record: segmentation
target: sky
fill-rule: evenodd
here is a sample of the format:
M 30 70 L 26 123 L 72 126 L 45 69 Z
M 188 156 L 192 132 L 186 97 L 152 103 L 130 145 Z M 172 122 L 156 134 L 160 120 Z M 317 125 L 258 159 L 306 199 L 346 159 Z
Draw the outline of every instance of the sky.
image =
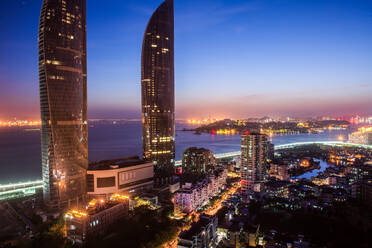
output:
M 334 116 L 345 115 L 372 115 L 372 0 L 175 0 L 175 74 L 176 118 L 205 118 L 210 116 L 214 118 L 241 118 L 265 116 L 295 116 L 300 117 L 326 115 Z M 88 107 L 89 118 L 140 118 L 140 61 L 143 32 L 152 13 L 162 1 L 158 0 L 87 0 Z M 0 0 L 0 119 L 19 118 L 40 118 L 39 98 L 37 34 L 41 0 Z

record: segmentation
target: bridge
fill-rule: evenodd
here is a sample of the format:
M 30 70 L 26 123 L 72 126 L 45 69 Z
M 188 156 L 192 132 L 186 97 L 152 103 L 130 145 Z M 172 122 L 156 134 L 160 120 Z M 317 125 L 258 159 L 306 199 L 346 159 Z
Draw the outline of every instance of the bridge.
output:
M 36 181 L 24 182 L 12 184 L 2 185 L 0 185 L 0 200 L 4 200 L 12 198 L 20 197 L 25 196 L 34 195 L 38 189 L 42 189 L 42 180 L 38 180 Z
M 321 145 L 331 146 L 338 147 L 336 146 L 343 147 L 358 147 L 368 149 L 372 149 L 372 145 L 366 145 L 350 143 L 347 143 L 339 141 L 311 141 L 309 142 L 297 142 L 288 144 L 276 145 L 275 146 L 275 150 L 279 150 L 288 148 L 292 148 L 297 146 L 310 145 L 314 144 Z
M 15 197 L 26 196 L 35 194 L 37 189 L 42 189 L 42 180 L 35 181 L 20 183 L 4 185 L 0 185 L 0 200 L 10 199 Z M 316 144 L 320 145 L 346 147 L 358 147 L 368 149 L 372 149 L 372 145 L 365 145 L 349 143 L 346 143 L 338 141 L 312 141 L 308 142 L 298 142 L 287 144 L 275 145 L 275 150 L 279 150 L 283 149 L 292 148 L 298 146 Z M 240 156 L 241 151 L 234 151 L 225 153 L 215 154 L 216 159 L 230 158 Z M 175 166 L 181 166 L 183 161 L 179 160 L 175 162 Z

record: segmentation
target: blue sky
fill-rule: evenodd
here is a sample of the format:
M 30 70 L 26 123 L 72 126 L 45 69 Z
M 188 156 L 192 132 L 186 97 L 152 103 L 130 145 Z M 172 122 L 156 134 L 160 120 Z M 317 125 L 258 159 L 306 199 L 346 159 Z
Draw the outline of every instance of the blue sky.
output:
M 176 117 L 181 118 L 222 117 L 238 118 L 267 115 L 280 116 L 290 115 L 295 116 L 372 114 L 372 1 L 362 0 L 256 0 L 175 0 L 175 55 L 176 85 Z M 112 0 L 108 1 L 88 0 L 87 5 L 88 47 L 88 78 L 89 114 L 90 118 L 105 117 L 126 117 L 131 118 L 140 116 L 140 61 L 142 36 L 151 14 L 161 2 L 157 0 Z M 0 118 L 21 117 L 39 117 L 37 59 L 37 31 L 41 0 L 0 0 Z

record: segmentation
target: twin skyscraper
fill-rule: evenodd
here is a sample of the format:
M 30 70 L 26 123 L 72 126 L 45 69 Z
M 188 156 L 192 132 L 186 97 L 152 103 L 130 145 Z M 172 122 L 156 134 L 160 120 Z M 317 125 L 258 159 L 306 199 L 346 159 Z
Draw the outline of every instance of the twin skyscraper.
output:
M 145 159 L 152 160 L 155 166 L 155 174 L 160 178 L 167 178 L 173 171 L 175 160 L 175 126 L 174 122 L 175 118 L 174 75 L 174 13 L 173 0 L 167 0 L 161 4 L 152 16 L 147 26 L 144 36 L 142 50 L 142 61 L 141 65 L 142 77 L 142 113 L 143 133 L 142 137 L 143 145 L 143 155 Z
M 39 25 L 39 66 L 40 100 L 42 127 L 41 136 L 43 189 L 45 202 L 48 207 L 58 209 L 71 205 L 75 205 L 84 200 L 86 193 L 86 171 L 88 167 L 88 126 L 87 103 L 86 10 L 86 0 L 44 0 L 42 6 Z M 144 159 L 153 161 L 155 166 L 155 173 L 158 178 L 172 177 L 175 160 L 175 149 L 174 56 L 174 11 L 173 0 L 166 0 L 158 8 L 152 16 L 147 26 L 143 40 L 141 69 L 142 73 L 141 77 L 142 95 L 143 155 Z

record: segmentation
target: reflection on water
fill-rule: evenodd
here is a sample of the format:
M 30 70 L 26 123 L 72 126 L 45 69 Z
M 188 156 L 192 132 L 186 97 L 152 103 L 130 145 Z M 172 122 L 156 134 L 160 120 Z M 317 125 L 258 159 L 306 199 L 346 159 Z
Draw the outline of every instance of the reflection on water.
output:
M 40 178 L 41 173 L 40 150 L 40 132 L 27 132 L 20 128 L 12 128 L 10 129 L 0 129 L 0 184 L 25 180 L 34 180 Z M 142 143 L 141 138 L 142 130 L 140 122 L 131 122 L 123 125 L 98 125 L 89 128 L 89 160 L 92 161 L 136 155 L 141 155 Z M 192 132 L 176 131 L 176 159 L 181 159 L 183 151 L 187 148 L 192 146 L 203 147 L 211 150 L 215 153 L 220 153 L 236 151 L 240 150 L 240 135 L 229 135 L 231 136 L 204 134 L 196 135 Z M 274 144 L 283 144 L 296 142 L 317 141 L 335 141 L 340 134 L 345 136 L 347 131 L 328 131 L 318 134 L 299 134 L 293 135 L 273 136 L 272 140 Z M 187 125 L 177 124 L 176 130 L 193 127 Z
M 299 176 L 296 178 L 303 179 L 301 178 L 311 179 L 311 177 L 317 177 L 319 172 L 323 172 L 326 168 L 331 166 L 333 165 L 329 165 L 326 161 L 322 160 L 314 159 L 315 162 L 319 162 L 320 168 L 321 169 L 315 169 L 311 171 L 309 171 L 300 176 Z

